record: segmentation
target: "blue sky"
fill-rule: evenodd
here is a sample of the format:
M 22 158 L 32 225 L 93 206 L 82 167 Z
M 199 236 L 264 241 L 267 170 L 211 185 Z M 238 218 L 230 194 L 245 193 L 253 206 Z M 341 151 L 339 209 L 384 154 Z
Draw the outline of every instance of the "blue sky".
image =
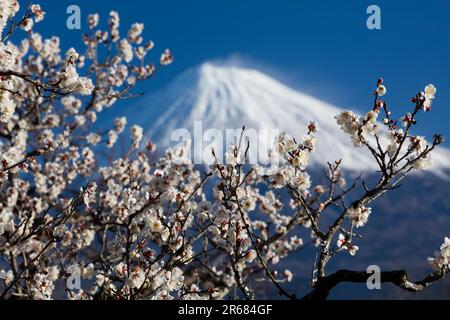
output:
M 142 1 L 134 0 L 86 1 L 49 0 L 40 2 L 47 12 L 46 21 L 36 28 L 46 36 L 61 35 L 63 48 L 80 47 L 81 30 L 70 31 L 66 27 L 66 7 L 71 4 L 78 4 L 81 9 L 83 23 L 89 13 L 99 12 L 105 22 L 107 14 L 112 8 L 121 14 L 121 29 L 124 34 L 130 24 L 136 21 L 145 23 L 144 38 L 154 40 L 156 53 L 170 46 L 175 56 L 175 63 L 144 85 L 144 91 L 150 92 L 163 86 L 181 72 L 206 60 L 222 58 L 237 55 L 270 73 L 294 87 L 343 108 L 348 107 L 363 111 L 370 108 L 372 98 L 371 94 L 378 76 L 384 77 L 388 92 L 387 98 L 394 112 L 400 116 L 410 107 L 409 98 L 430 82 L 437 86 L 438 94 L 431 113 L 420 114 L 422 125 L 419 132 L 428 136 L 436 132 L 442 133 L 450 139 L 450 130 L 447 120 L 450 115 L 450 22 L 450 2 L 446 0 L 408 1 L 371 1 L 357 0 L 335 1 L 302 1 L 284 0 L 272 1 L 254 0 Z M 367 30 L 366 25 L 366 9 L 371 3 L 381 7 L 381 30 Z

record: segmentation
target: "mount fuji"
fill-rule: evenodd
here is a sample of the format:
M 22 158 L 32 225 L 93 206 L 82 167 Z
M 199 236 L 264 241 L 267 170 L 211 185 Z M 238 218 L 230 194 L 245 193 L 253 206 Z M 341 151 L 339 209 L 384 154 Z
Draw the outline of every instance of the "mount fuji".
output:
M 146 102 L 147 106 L 135 106 L 140 109 L 130 116 L 127 122 L 139 124 L 145 128 L 147 137 L 158 145 L 159 150 L 163 150 L 174 145 L 171 136 L 175 129 L 184 128 L 193 135 L 195 123 L 201 122 L 202 130 L 215 129 L 225 133 L 225 129 L 231 129 L 238 133 L 244 124 L 247 130 L 251 129 L 256 130 L 260 129 L 284 131 L 298 140 L 306 133 L 308 121 L 318 121 L 319 129 L 317 135 L 317 147 L 311 158 L 312 165 L 322 165 L 342 158 L 342 168 L 354 171 L 372 171 L 377 169 L 370 153 L 363 148 L 355 148 L 348 136 L 341 131 L 334 118 L 342 109 L 295 90 L 258 70 L 247 68 L 210 62 L 206 62 L 181 74 L 166 87 L 153 95 Z M 433 164 L 432 171 L 441 176 L 450 168 L 450 150 L 442 147 L 432 154 Z M 267 155 L 266 151 L 271 147 L 274 140 L 258 135 L 258 159 Z M 202 154 L 210 153 L 211 145 L 204 143 L 201 147 L 193 146 L 191 155 L 200 160 Z M 165 110 L 158 115 L 154 110 Z M 220 142 L 229 146 L 230 141 Z

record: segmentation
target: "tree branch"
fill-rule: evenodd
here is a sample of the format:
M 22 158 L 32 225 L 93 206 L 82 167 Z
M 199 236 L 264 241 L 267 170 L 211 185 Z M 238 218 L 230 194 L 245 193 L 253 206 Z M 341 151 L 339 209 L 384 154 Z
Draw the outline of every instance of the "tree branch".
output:
M 342 269 L 325 277 L 319 279 L 313 291 L 303 297 L 302 300 L 323 300 L 327 298 L 333 288 L 342 282 L 361 283 L 365 283 L 374 274 L 363 271 L 354 271 Z M 405 290 L 412 292 L 418 292 L 423 290 L 436 281 L 445 277 L 449 270 L 442 270 L 431 273 L 423 279 L 415 282 L 409 280 L 407 272 L 403 270 L 398 270 L 394 271 L 380 272 L 380 279 L 381 283 L 391 283 Z

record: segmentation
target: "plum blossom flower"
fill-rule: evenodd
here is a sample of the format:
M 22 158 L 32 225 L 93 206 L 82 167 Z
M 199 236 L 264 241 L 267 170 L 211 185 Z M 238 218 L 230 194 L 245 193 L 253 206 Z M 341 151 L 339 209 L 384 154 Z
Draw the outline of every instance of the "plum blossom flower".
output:
M 257 255 L 256 251 L 252 249 L 253 250 L 248 251 L 245 255 L 245 260 L 246 258 L 247 263 L 252 263 L 257 256 Z
M 284 269 L 283 275 L 285 276 L 286 280 L 286 281 L 291 282 L 293 278 L 293 274 L 290 270 L 286 269 L 285 271 Z
M 256 206 L 256 202 L 252 199 L 250 198 L 246 198 L 242 203 L 242 207 L 244 211 L 249 212 L 255 210 Z
M 437 91 L 436 87 L 432 84 L 428 84 L 425 88 L 424 90 L 425 96 L 429 99 L 434 99 L 435 97 L 436 91 Z
M 434 257 L 429 257 L 428 260 L 434 271 L 440 271 L 444 269 L 446 269 L 450 270 L 450 238 L 446 237 L 445 237 L 444 241 L 445 242 L 441 244 L 439 251 L 436 251 Z
M 88 24 L 90 29 L 93 29 L 97 27 L 99 22 L 99 15 L 97 14 L 89 14 L 88 17 Z
M 82 95 L 87 95 L 91 94 L 94 89 L 93 81 L 89 78 L 79 76 L 77 71 L 75 67 L 70 63 L 66 68 L 65 72 L 62 73 L 62 77 L 61 81 L 62 85 L 66 90 L 80 93 Z
M 174 59 L 174 58 L 170 50 L 168 49 L 166 49 L 164 53 L 161 56 L 160 61 L 161 65 L 168 65 L 172 63 Z
M 85 205 L 89 208 L 91 204 L 93 204 L 95 201 L 96 192 L 97 188 L 97 183 L 94 181 L 89 184 L 84 194 L 83 199 Z
M 385 86 L 380 84 L 380 86 L 379 84 L 376 91 L 378 95 L 379 97 L 380 95 L 380 97 L 385 95 L 387 90 L 386 91 L 386 87 Z
M 440 250 L 442 254 L 443 255 L 449 258 L 450 258 L 450 239 L 449 237 L 445 237 L 444 241 L 445 242 L 441 244 L 440 249 Z
M 423 93 L 422 93 L 424 97 L 423 110 L 426 111 L 430 111 L 431 109 L 432 100 L 434 100 L 435 96 L 437 90 L 435 86 L 431 84 L 428 84 L 425 88 Z
M 290 181 L 293 186 L 300 190 L 306 190 L 310 188 L 311 184 L 310 177 L 308 173 L 304 172 L 299 172 L 301 173 L 297 173 Z
M 34 16 L 34 21 L 37 23 L 43 20 L 45 15 L 45 13 L 41 8 L 39 4 L 34 4 L 32 5 L 31 5 L 30 9 Z
M 437 271 L 441 271 L 443 268 L 448 267 L 448 263 L 449 263 L 448 257 L 445 256 L 440 253 L 442 252 L 436 251 L 434 257 L 428 257 L 428 259 L 427 259 L 431 266 L 433 270 Z
M 341 128 L 344 132 L 352 134 L 357 131 L 357 116 L 351 111 L 346 110 L 348 111 L 341 111 L 339 115 L 335 116 L 335 119 L 337 120 L 337 124 L 342 127 Z
M 0 278 L 1 280 L 2 278 L 5 283 L 5 285 L 9 285 L 14 279 L 14 274 L 12 270 L 4 271 L 6 270 L 0 270 Z
M 20 25 L 21 29 L 22 29 L 27 32 L 31 31 L 31 30 L 33 27 L 34 23 L 32 19 L 31 18 L 27 18 L 23 20 Z
M 82 268 L 82 270 L 81 275 L 83 279 L 92 279 L 95 275 L 95 267 L 93 263 L 89 263 L 88 265 Z
M 410 144 L 409 148 L 415 151 L 417 154 L 421 154 L 425 149 L 427 145 L 427 141 L 426 141 L 425 137 L 421 136 L 415 136 L 410 138 Z
M 319 128 L 317 121 L 310 121 L 308 124 L 307 129 L 308 127 L 308 133 L 314 133 L 318 132 Z
M 108 148 L 112 148 L 117 141 L 118 140 L 118 136 L 116 132 L 114 130 L 110 130 L 108 133 L 108 139 L 107 146 Z
M 432 160 L 429 154 L 418 158 L 412 158 L 408 159 L 413 163 L 413 168 L 416 170 L 426 170 L 432 167 Z
M 131 136 L 133 143 L 133 147 L 136 148 L 138 147 L 143 137 L 143 128 L 137 125 L 133 125 L 131 129 Z
M 153 171 L 154 176 L 159 178 L 164 176 L 165 172 L 164 171 L 159 169 L 155 169 L 154 173 Z
M 53 231 L 53 236 L 55 237 L 62 238 L 67 230 L 67 226 L 65 225 L 59 225 L 61 226 L 56 226 Z
M 15 230 L 15 226 L 12 213 L 8 210 L 7 209 L 3 209 L 0 214 L 0 236 L 4 234 L 5 233 L 10 233 L 14 231 Z
M 341 233 L 340 233 L 338 237 L 337 243 L 336 244 L 338 248 L 342 248 L 346 249 L 347 248 L 346 243 L 347 243 L 347 239 L 346 236 Z
M 352 221 L 357 228 L 364 226 L 367 222 L 370 214 L 371 214 L 371 208 L 370 208 L 363 206 L 362 206 L 354 208 L 352 207 L 348 209 L 347 214 L 348 218 Z
M 377 118 L 378 116 L 378 112 L 374 111 L 369 111 L 366 115 L 366 121 L 372 124 L 376 123 Z
M 312 135 L 308 135 L 305 137 L 303 137 L 303 145 L 311 152 L 315 151 L 316 145 L 316 138 Z
M 341 233 L 340 233 L 337 240 L 336 244 L 338 248 L 343 248 L 341 249 L 347 250 L 350 255 L 354 256 L 359 249 L 359 247 L 350 243 L 349 242 L 346 236 Z
M 142 37 L 141 35 L 144 29 L 144 24 L 140 23 L 134 23 L 131 27 L 128 33 L 128 40 L 129 38 L 130 42 L 134 42 L 140 44 L 142 41 Z
M 89 144 L 93 145 L 97 145 L 101 140 L 101 136 L 99 134 L 93 133 L 91 133 L 86 136 L 86 140 Z
M 356 253 L 359 249 L 360 248 L 356 245 L 351 245 L 353 244 L 349 245 L 348 244 L 348 248 L 347 250 L 349 254 L 353 256 L 357 254 Z
M 238 151 L 237 150 L 237 146 L 233 145 L 232 144 L 229 148 L 229 149 L 225 154 L 225 163 L 228 165 L 234 166 L 240 163 L 242 163 L 242 156 L 240 152 Z
M 121 51 L 123 59 L 128 63 L 133 59 L 133 49 L 131 45 L 126 39 L 122 39 L 119 44 L 119 50 Z
M 290 136 L 283 132 L 278 136 L 277 141 L 276 150 L 281 154 L 283 154 L 292 151 L 298 147 L 298 146 L 293 137 Z
M 7 23 L 10 18 L 14 17 L 19 10 L 20 6 L 17 0 L 2 0 L 4 1 L 0 1 L 0 36 Z
M 141 268 L 137 267 L 130 273 L 130 287 L 133 288 L 140 288 L 143 284 L 145 280 L 146 276 L 144 271 Z
M 303 167 L 308 165 L 309 159 L 309 152 L 305 150 L 300 150 L 300 151 L 296 153 L 292 159 L 292 164 L 297 167 Z
M 114 123 L 114 128 L 115 132 L 119 134 L 119 133 L 123 132 L 124 129 L 127 123 L 127 121 L 126 117 L 121 117 L 119 118 L 115 118 Z
M 7 123 L 12 117 L 15 111 L 16 106 L 14 102 L 11 98 L 9 93 L 7 93 L 3 92 L 0 96 L 0 122 Z

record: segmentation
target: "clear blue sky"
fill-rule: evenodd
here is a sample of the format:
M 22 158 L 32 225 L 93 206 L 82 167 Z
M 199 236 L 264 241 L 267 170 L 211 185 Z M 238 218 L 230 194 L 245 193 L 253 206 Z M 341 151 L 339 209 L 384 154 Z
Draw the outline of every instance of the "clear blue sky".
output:
M 248 0 L 157 1 L 149 0 L 86 0 L 82 1 L 49 0 L 40 2 L 47 12 L 46 21 L 36 28 L 47 36 L 55 34 L 61 36 L 64 49 L 70 46 L 80 47 L 81 31 L 70 31 L 65 27 L 66 9 L 69 4 L 78 4 L 81 8 L 83 23 L 88 13 L 99 12 L 104 22 L 109 11 L 113 9 L 121 13 L 121 32 L 126 32 L 129 25 L 136 21 L 145 23 L 145 38 L 154 40 L 156 54 L 168 46 L 173 50 L 176 62 L 144 86 L 147 93 L 161 87 L 183 70 L 209 59 L 225 58 L 237 54 L 256 63 L 285 82 L 305 92 L 344 108 L 349 107 L 360 110 L 369 109 L 372 100 L 371 93 L 378 76 L 384 76 L 388 90 L 387 98 L 394 109 L 402 113 L 410 107 L 409 98 L 430 82 L 437 86 L 438 93 L 432 113 L 420 114 L 424 125 L 420 132 L 429 136 L 435 132 L 443 133 L 450 139 L 448 120 L 450 113 L 450 0 L 404 1 L 375 1 L 353 0 L 338 1 Z M 368 30 L 366 26 L 366 8 L 372 3 L 381 7 L 382 30 Z

